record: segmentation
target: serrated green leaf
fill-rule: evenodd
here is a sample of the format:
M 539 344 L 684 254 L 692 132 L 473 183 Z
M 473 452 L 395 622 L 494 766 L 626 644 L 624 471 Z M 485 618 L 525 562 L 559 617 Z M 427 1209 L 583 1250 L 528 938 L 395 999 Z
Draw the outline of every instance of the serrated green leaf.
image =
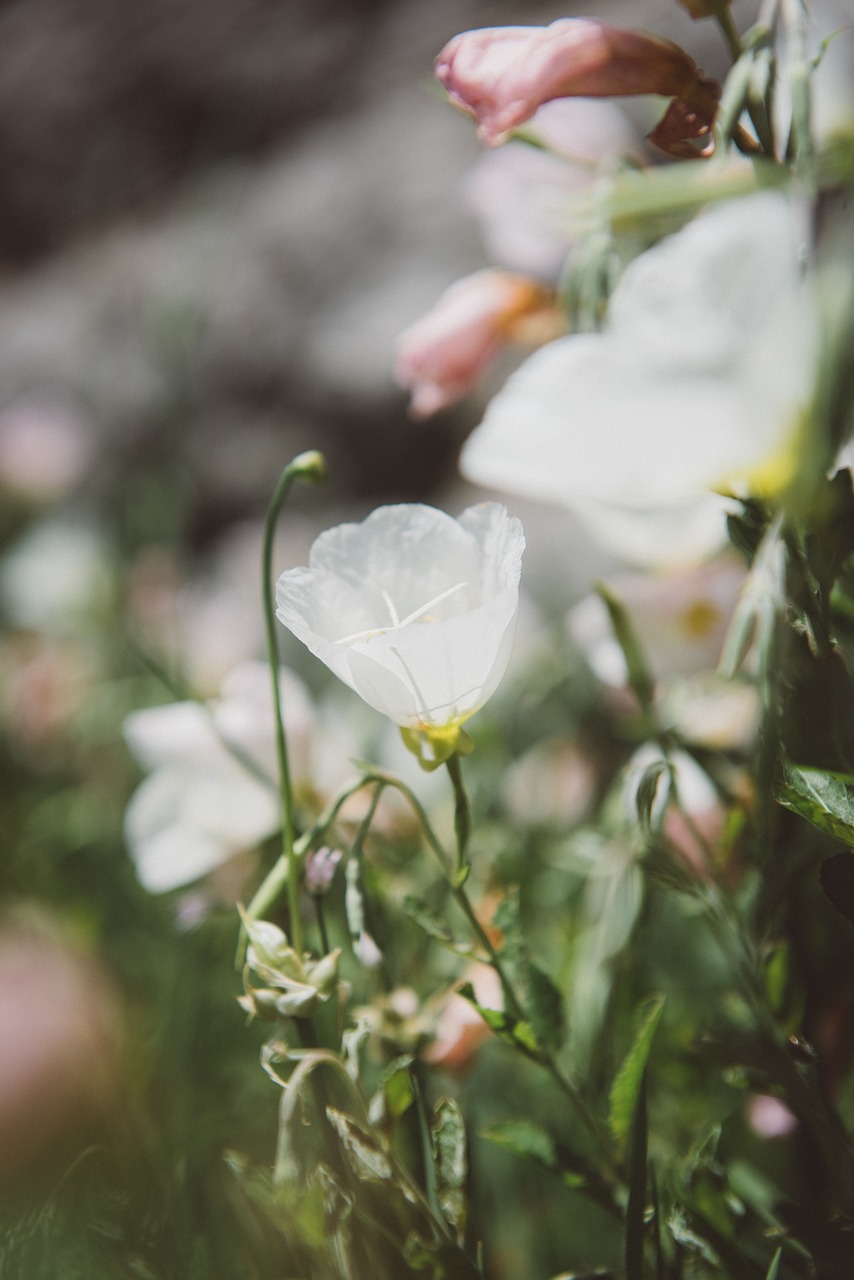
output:
M 816 769 L 801 768 L 787 761 L 782 766 L 782 776 L 777 788 L 777 799 L 785 807 L 800 814 L 820 830 L 849 845 L 854 846 L 854 786 L 838 776 Z
M 432 1125 L 432 1142 L 437 1194 L 442 1211 L 447 1221 L 454 1229 L 460 1242 L 463 1234 L 467 1213 L 465 1186 L 467 1174 L 467 1147 L 464 1120 L 458 1104 L 451 1098 L 441 1098 L 436 1104 Z
M 632 1046 L 612 1085 L 610 1094 L 609 1125 L 618 1143 L 625 1143 L 630 1131 L 647 1062 L 655 1033 L 665 1002 L 665 996 L 655 996 L 642 1007 L 642 1018 Z

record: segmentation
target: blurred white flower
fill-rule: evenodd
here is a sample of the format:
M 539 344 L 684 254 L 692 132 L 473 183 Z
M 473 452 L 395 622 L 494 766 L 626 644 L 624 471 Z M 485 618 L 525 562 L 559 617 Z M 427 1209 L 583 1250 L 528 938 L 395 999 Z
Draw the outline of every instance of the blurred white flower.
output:
M 476 215 L 489 255 L 502 266 L 547 280 L 557 280 L 570 246 L 571 232 L 567 230 L 565 208 L 569 197 L 595 180 L 606 169 L 627 156 L 638 157 L 638 140 L 624 112 L 612 102 L 585 99 L 558 99 L 543 105 L 525 127 L 525 133 L 539 145 L 512 140 L 496 150 L 486 151 L 478 160 L 466 184 L 467 200 Z
M 0 598 L 10 621 L 15 625 L 58 634 L 72 631 L 105 601 L 110 587 L 112 565 L 109 551 L 100 532 L 91 526 L 64 521 L 43 521 L 32 527 L 10 550 L 0 564 Z
M 233 855 L 253 847 L 277 831 L 282 820 L 276 778 L 275 726 L 270 671 L 264 662 L 249 662 L 239 665 L 223 683 L 220 699 L 207 704 L 181 702 L 135 712 L 125 720 L 124 734 L 132 754 L 150 774 L 132 795 L 125 814 L 125 838 L 142 884 L 151 892 L 164 892 L 204 876 Z M 279 675 L 292 774 L 296 786 L 305 778 L 313 716 L 310 700 L 300 680 L 283 668 Z
M 734 554 L 725 554 L 701 566 L 676 569 L 657 574 L 625 574 L 612 579 L 613 593 L 626 609 L 649 668 L 655 678 L 714 670 L 718 663 L 729 623 L 746 577 L 744 562 Z M 600 680 L 612 686 L 625 686 L 628 676 L 624 656 L 614 634 L 606 605 L 600 596 L 592 593 L 570 609 L 566 619 L 568 633 Z
M 570 828 L 583 817 L 593 801 L 597 779 L 595 763 L 577 744 L 568 740 L 553 738 L 536 744 L 511 766 L 506 775 L 503 793 L 505 807 L 513 821 L 526 824 L 546 824 L 556 827 Z
M 462 473 L 473 482 L 571 506 L 609 548 L 636 563 L 680 563 L 706 554 L 724 541 L 723 501 L 712 492 L 779 496 L 795 476 L 802 429 L 811 396 L 815 349 L 811 305 L 798 258 L 802 243 L 793 206 L 781 193 L 766 192 L 716 205 L 630 263 L 612 296 L 605 332 L 570 335 L 544 347 L 523 364 L 489 406 L 484 420 L 465 446 L 461 460 Z
M 322 661 L 369 704 L 401 727 L 425 736 L 429 743 L 456 749 L 461 725 L 487 701 L 504 675 L 512 651 L 524 539 L 520 523 L 498 504 L 486 503 L 466 510 L 458 520 L 421 504 L 380 507 L 359 524 L 343 524 L 321 534 L 311 549 L 309 566 L 291 569 L 280 576 L 277 590 L 278 618 Z

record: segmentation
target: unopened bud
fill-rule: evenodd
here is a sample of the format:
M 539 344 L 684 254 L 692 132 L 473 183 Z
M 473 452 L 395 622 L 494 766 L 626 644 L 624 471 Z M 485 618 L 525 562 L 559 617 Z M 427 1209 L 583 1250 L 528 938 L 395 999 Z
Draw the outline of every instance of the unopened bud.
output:
M 341 861 L 343 854 L 341 850 L 324 846 L 309 852 L 306 858 L 305 867 L 305 883 L 307 892 L 311 895 L 319 897 L 327 894 L 331 886 L 337 868 Z
M 548 101 L 566 97 L 603 97 L 654 94 L 689 103 L 702 118 L 702 127 L 709 131 L 718 97 L 708 91 L 714 82 L 705 80 L 692 58 L 678 45 L 645 32 L 626 29 L 590 19 L 564 18 L 544 27 L 522 26 L 479 29 L 459 34 L 439 53 L 435 73 L 455 103 L 477 117 L 481 139 L 490 146 L 498 145 Z

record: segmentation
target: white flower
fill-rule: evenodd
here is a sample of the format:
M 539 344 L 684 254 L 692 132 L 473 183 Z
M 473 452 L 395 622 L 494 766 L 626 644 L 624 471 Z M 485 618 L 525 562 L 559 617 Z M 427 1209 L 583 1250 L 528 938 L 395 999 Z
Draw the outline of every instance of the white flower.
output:
M 684 561 L 709 552 L 723 540 L 722 500 L 711 492 L 778 496 L 793 479 L 804 416 L 810 402 L 815 342 L 810 325 L 812 313 L 801 276 L 795 211 L 782 193 L 766 192 L 715 206 L 632 262 L 613 293 L 605 332 L 573 335 L 549 344 L 524 363 L 495 399 L 462 453 L 461 469 L 474 482 L 570 506 L 618 553 L 639 563 Z
M 281 575 L 277 589 L 278 615 L 281 621 L 346 684 L 400 727 L 425 735 L 432 744 L 444 739 L 454 750 L 461 725 L 488 700 L 506 671 L 513 643 L 524 538 L 519 520 L 510 518 L 502 505 L 487 503 L 466 510 L 458 521 L 436 509 L 418 504 L 380 507 L 359 524 L 344 524 L 322 533 L 312 546 L 309 566 L 292 569 Z
M 202 877 L 236 853 L 249 849 L 276 832 L 282 819 L 276 783 L 275 730 L 270 673 L 265 662 L 246 662 L 237 667 L 223 683 L 221 699 L 206 705 L 195 702 L 182 702 L 139 711 L 128 717 L 124 725 L 125 741 L 141 765 L 151 772 L 132 795 L 125 814 L 125 837 L 142 884 L 151 892 L 164 892 Z M 306 690 L 294 674 L 282 669 L 279 678 L 294 782 L 304 778 L 313 713 Z
M 730 622 L 747 574 L 739 556 L 723 555 L 703 565 L 676 569 L 660 574 L 623 574 L 612 579 L 613 593 L 626 609 L 650 671 L 657 681 L 669 676 L 714 670 L 718 662 Z M 603 683 L 619 687 L 629 682 L 623 652 L 616 638 L 604 600 L 598 595 L 588 595 L 570 609 L 565 622 L 570 637 L 581 649 L 592 670 Z

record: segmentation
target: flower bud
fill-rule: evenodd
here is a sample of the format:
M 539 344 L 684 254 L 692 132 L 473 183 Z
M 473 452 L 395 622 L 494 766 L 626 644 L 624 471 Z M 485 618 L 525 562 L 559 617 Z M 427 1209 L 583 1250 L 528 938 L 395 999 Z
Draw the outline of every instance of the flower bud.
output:
M 419 419 L 426 418 L 462 398 L 473 388 L 505 344 L 516 339 L 538 341 L 538 334 L 530 329 L 537 317 L 546 322 L 540 341 L 558 336 L 557 315 L 550 292 L 530 278 L 488 268 L 471 274 L 450 286 L 427 314 L 406 329 L 398 340 L 395 375 L 399 385 L 411 391 L 410 416 Z
M 688 54 L 676 44 L 644 32 L 629 30 L 590 19 L 566 18 L 544 27 L 497 27 L 464 32 L 449 42 L 438 56 L 435 73 L 455 103 L 476 116 L 482 141 L 493 146 L 503 142 L 515 128 L 526 122 L 542 104 L 553 99 L 573 96 L 600 97 L 654 94 L 672 98 L 688 107 L 679 129 L 673 120 L 663 135 L 678 144 L 709 131 L 721 90 L 714 81 L 706 80 Z
M 322 896 L 328 893 L 338 866 L 341 861 L 343 854 L 341 850 L 324 846 L 308 853 L 305 864 L 305 881 L 307 892 L 313 896 Z

